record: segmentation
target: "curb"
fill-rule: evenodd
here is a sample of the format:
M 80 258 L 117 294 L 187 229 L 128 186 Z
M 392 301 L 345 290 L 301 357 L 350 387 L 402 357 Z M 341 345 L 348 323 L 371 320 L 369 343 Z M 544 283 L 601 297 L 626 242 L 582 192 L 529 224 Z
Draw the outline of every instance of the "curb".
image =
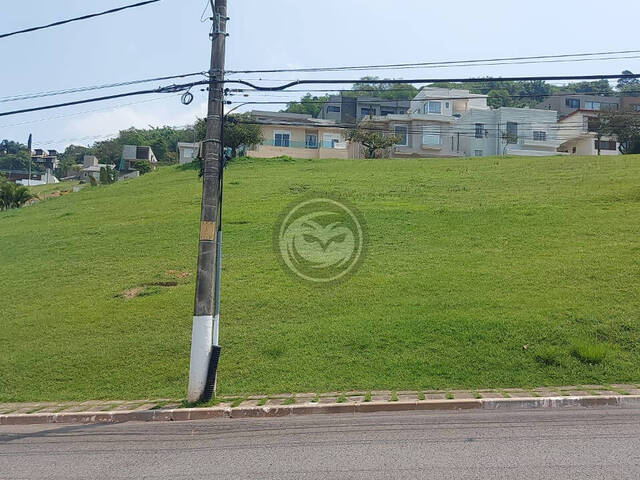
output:
M 628 406 L 640 406 L 640 395 L 619 396 L 545 397 L 491 399 L 440 400 L 432 400 L 401 402 L 364 402 L 360 403 L 350 402 L 330 404 L 318 404 L 310 403 L 281 406 L 241 407 L 217 407 L 156 410 L 133 410 L 129 411 L 15 414 L 0 415 L 0 425 L 72 424 L 109 424 L 136 421 L 141 422 L 164 421 L 183 421 L 228 418 L 259 418 L 282 417 L 294 415 L 325 414 L 350 414 L 384 412 L 417 411 L 441 411 L 481 409 L 486 410 L 577 407 Z

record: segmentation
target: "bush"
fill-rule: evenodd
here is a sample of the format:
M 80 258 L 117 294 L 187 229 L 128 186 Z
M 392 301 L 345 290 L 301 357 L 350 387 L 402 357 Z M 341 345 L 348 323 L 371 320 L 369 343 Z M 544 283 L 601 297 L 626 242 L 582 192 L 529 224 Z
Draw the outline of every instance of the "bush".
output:
M 93 187 L 97 186 L 97 182 L 94 176 L 93 175 L 89 175 L 89 181 L 91 186 Z
M 538 362 L 544 365 L 549 366 L 557 366 L 561 364 L 565 353 L 560 347 L 554 346 L 541 346 L 543 347 L 536 348 L 534 352 L 534 359 Z
M 605 358 L 611 348 L 605 344 L 592 343 L 584 341 L 574 342 L 571 352 L 577 359 L 586 363 L 593 364 L 600 364 Z
M 6 210 L 20 207 L 33 198 L 35 198 L 35 195 L 31 194 L 27 186 L 19 185 L 7 181 L 5 177 L 0 175 L 0 210 Z
M 143 175 L 150 172 L 151 171 L 151 167 L 150 162 L 143 160 L 139 160 L 141 161 L 136 161 L 133 165 L 134 169 L 139 171 L 141 176 L 142 175 Z

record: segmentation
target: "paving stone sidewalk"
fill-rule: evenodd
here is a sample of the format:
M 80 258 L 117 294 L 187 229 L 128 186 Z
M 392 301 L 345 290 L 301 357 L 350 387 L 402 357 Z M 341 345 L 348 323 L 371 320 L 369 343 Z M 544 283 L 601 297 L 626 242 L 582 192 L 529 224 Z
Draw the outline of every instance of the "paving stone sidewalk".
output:
M 275 407 L 293 405 L 325 405 L 361 403 L 437 401 L 442 400 L 499 399 L 567 397 L 583 397 L 640 395 L 640 384 L 613 384 L 609 385 L 581 385 L 558 387 L 543 387 L 531 389 L 517 389 L 511 388 L 487 390 L 435 390 L 413 391 L 359 391 L 267 395 L 231 396 L 220 396 L 209 406 L 232 407 Z M 50 402 L 0 403 L 0 415 L 29 415 L 49 413 L 116 412 L 143 411 L 171 411 L 189 406 L 181 399 L 157 399 L 153 400 L 122 401 L 114 400 L 74 402 Z

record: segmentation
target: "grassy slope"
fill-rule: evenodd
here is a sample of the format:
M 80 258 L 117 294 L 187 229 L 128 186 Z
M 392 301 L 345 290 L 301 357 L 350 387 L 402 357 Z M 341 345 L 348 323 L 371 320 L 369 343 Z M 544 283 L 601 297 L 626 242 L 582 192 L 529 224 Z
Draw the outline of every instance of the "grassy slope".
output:
M 233 164 L 225 177 L 225 240 L 219 393 L 243 393 L 384 388 L 502 387 L 640 380 L 640 157 L 551 158 L 318 161 L 258 161 Z M 167 270 L 194 272 L 201 186 L 194 172 L 168 168 L 152 175 L 106 187 L 89 189 L 17 211 L 0 213 L 0 401 L 109 398 L 182 397 L 186 389 L 194 276 L 171 288 L 152 287 L 142 296 L 126 301 L 118 294 L 144 283 L 172 279 Z M 357 276 L 337 288 L 311 288 L 298 283 L 280 269 L 271 248 L 272 225 L 283 208 L 300 195 L 327 192 L 344 196 L 361 208 L 370 228 L 369 256 Z M 573 344 L 582 341 L 603 343 L 607 353 L 603 361 L 592 365 L 571 354 Z

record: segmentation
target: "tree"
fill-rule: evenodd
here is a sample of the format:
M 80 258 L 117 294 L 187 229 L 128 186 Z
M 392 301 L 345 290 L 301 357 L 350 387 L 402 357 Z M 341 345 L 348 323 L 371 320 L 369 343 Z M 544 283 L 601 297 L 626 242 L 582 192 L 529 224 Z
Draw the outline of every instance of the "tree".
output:
M 253 119 L 251 115 L 247 114 L 238 114 L 236 115 L 230 115 L 225 119 L 223 132 L 224 142 L 224 147 L 231 149 L 231 157 L 236 158 L 238 147 L 250 147 L 259 144 L 263 141 L 262 131 L 258 124 L 252 123 Z
M 366 158 L 376 158 L 380 151 L 391 147 L 401 141 L 400 137 L 395 135 L 389 135 L 380 130 L 374 129 L 365 129 L 362 127 L 356 127 L 356 128 L 348 131 L 346 138 L 352 142 L 357 142 L 363 145 L 367 150 Z
M 617 85 L 617 90 L 622 94 L 635 97 L 640 96 L 640 79 L 636 78 L 619 78 Z M 624 75 L 633 75 L 633 71 L 625 70 L 621 73 Z
M 109 166 L 101 167 L 99 175 L 100 183 L 104 185 L 115 183 L 118 179 L 118 175 L 117 171 Z
M 600 112 L 598 118 L 596 128 L 596 133 L 600 139 L 602 135 L 614 136 L 619 143 L 619 151 L 624 154 L 635 154 L 640 153 L 640 114 L 635 112 Z
M 349 97 L 368 96 L 377 97 L 382 99 L 396 101 L 411 100 L 418 94 L 418 89 L 412 85 L 407 83 L 371 83 L 371 80 L 379 80 L 379 77 L 366 76 L 361 78 L 359 82 L 354 83 L 351 91 L 346 91 L 342 94 Z
M 298 101 L 288 103 L 287 107 L 283 112 L 292 113 L 296 113 L 307 114 L 315 118 L 317 118 L 322 109 L 324 103 L 328 100 L 328 96 L 313 96 L 309 93 L 308 93 Z
M 0 210 L 5 210 L 13 208 L 18 208 L 20 207 L 33 198 L 35 198 L 35 195 L 31 194 L 29 190 L 26 186 L 14 184 L 6 180 L 4 176 L 0 175 Z

